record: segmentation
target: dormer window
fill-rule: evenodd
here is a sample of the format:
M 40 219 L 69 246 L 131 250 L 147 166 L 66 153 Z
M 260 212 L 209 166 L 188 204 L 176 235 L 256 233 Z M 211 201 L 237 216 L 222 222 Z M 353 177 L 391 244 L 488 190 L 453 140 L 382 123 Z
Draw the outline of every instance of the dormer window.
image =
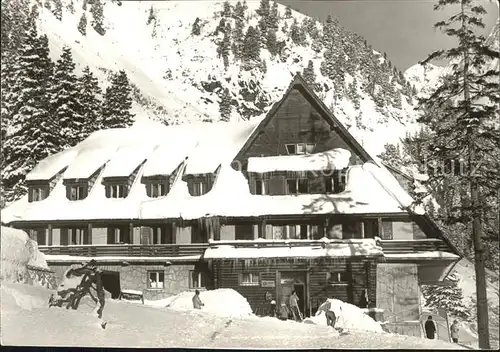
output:
M 86 187 L 77 185 L 73 185 L 75 186 L 69 186 L 69 200 L 75 201 L 84 199 L 86 196 Z
M 149 197 L 155 198 L 159 197 L 164 196 L 167 194 L 168 184 L 162 183 L 147 183 L 146 186 L 146 190 Z
M 49 192 L 48 191 L 48 187 L 36 186 L 30 186 L 29 189 L 29 201 L 32 202 L 40 201 L 46 198 L 47 198 Z
M 110 184 L 106 185 L 106 197 L 109 198 L 125 198 L 128 194 L 128 188 L 126 184 Z
M 193 181 L 192 185 L 193 195 L 194 196 L 200 196 L 204 194 L 205 192 L 205 184 L 201 181 Z
M 302 178 L 298 179 L 287 179 L 287 194 L 304 194 L 308 193 L 308 179 Z
M 265 180 L 255 180 L 255 194 L 258 195 L 267 195 L 268 193 L 268 188 L 267 181 Z
M 296 144 L 286 144 L 285 146 L 288 154 L 291 155 L 311 154 L 314 153 L 315 147 L 316 145 L 312 143 L 300 143 Z
M 335 170 L 332 176 L 325 177 L 324 181 L 325 183 L 325 193 L 335 194 L 338 193 L 343 192 L 345 189 L 346 178 L 345 177 L 345 173 L 340 170 Z

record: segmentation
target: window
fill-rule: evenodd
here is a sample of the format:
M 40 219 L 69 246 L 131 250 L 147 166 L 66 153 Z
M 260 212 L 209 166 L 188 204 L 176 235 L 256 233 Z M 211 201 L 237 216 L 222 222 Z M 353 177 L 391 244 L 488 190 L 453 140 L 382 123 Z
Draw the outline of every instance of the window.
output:
M 123 184 L 115 184 L 111 185 L 107 185 L 107 190 L 108 198 L 125 198 L 127 195 L 127 186 Z
M 267 185 L 265 180 L 256 180 L 255 183 L 255 194 L 260 195 L 267 195 L 268 193 Z
M 392 222 L 390 221 L 382 221 L 382 228 L 381 239 L 384 240 L 392 240 L 393 238 L 393 233 Z
M 343 225 L 341 224 L 332 224 L 328 226 L 327 231 L 327 238 L 332 239 L 342 239 L 343 235 Z
M 40 187 L 35 187 L 31 188 L 31 201 L 40 201 L 46 198 L 47 196 L 46 192 L 47 193 L 45 189 Z
M 287 182 L 287 194 L 303 194 L 308 193 L 308 179 L 288 179 Z
M 36 241 L 38 245 L 47 245 L 47 234 L 45 229 L 34 229 L 30 230 L 30 238 Z
M 310 154 L 314 153 L 315 147 L 316 145 L 313 143 L 300 143 L 296 144 L 286 144 L 285 147 L 289 155 L 295 155 Z
M 240 273 L 240 286 L 259 286 L 260 282 L 260 276 L 258 272 L 248 272 L 244 273 Z
M 167 193 L 167 188 L 165 184 L 163 183 L 149 183 L 146 185 L 147 189 L 147 193 L 150 197 L 154 198 L 162 196 L 165 196 Z
M 328 284 L 332 285 L 341 284 L 346 284 L 348 283 L 347 274 L 346 272 L 330 272 L 332 273 L 327 273 L 327 280 Z
M 205 186 L 203 182 L 199 181 L 193 181 L 192 186 L 193 192 L 193 196 L 200 196 L 204 194 L 205 192 Z
M 240 224 L 238 225 L 234 225 L 235 231 L 235 240 L 253 240 L 254 238 L 254 230 L 253 225 L 249 224 Z
M 198 271 L 190 271 L 190 288 L 196 289 L 197 288 L 206 288 L 207 286 L 207 277 L 205 273 Z
M 85 187 L 83 186 L 69 186 L 69 199 L 73 201 L 80 200 L 84 199 L 86 197 L 85 192 Z
M 160 226 L 162 227 L 152 227 L 151 230 L 151 234 L 150 243 L 153 244 L 167 244 L 172 242 L 171 234 L 167 231 L 169 229 L 165 226 Z
M 344 191 L 345 189 L 345 184 L 346 180 L 344 171 L 339 170 L 335 170 L 332 176 L 328 177 L 325 178 L 325 193 L 339 193 Z
M 130 243 L 129 232 L 127 227 L 117 227 L 113 228 L 108 228 L 107 239 L 107 244 L 113 244 Z
M 164 280 L 165 276 L 164 271 L 151 271 L 149 272 L 148 273 L 148 288 L 159 289 L 163 289 L 164 287 Z
M 202 225 L 196 222 L 192 224 L 191 229 L 191 243 L 208 243 L 208 240 L 209 236 L 207 228 L 204 226 L 200 226 Z
M 70 244 L 73 245 L 78 245 L 89 244 L 89 240 L 88 235 L 86 229 L 82 228 L 71 228 L 69 232 L 69 236 Z

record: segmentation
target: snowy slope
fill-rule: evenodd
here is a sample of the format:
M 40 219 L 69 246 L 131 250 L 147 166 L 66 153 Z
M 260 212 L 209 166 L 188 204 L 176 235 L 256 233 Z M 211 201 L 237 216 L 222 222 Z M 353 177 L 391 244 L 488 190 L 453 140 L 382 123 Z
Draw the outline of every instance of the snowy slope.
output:
M 419 97 L 427 97 L 431 93 L 433 89 L 439 85 L 441 77 L 445 72 L 446 68 L 442 66 L 439 66 L 431 64 L 422 65 L 417 63 L 409 68 L 405 71 L 405 78 L 414 85 Z
M 430 340 L 394 334 L 383 334 L 366 331 L 340 335 L 330 327 L 299 323 L 291 321 L 283 322 L 274 318 L 228 318 L 201 311 L 195 312 L 178 311 L 171 309 L 162 309 L 107 299 L 103 317 L 108 323 L 106 330 L 101 329 L 97 320 L 91 312 L 91 308 L 82 304 L 78 310 L 68 310 L 61 308 L 48 308 L 46 304 L 50 295 L 50 291 L 35 287 L 17 284 L 1 285 L 1 314 L 2 322 L 1 337 L 4 345 L 54 346 L 125 347 L 164 347 L 241 348 L 252 349 L 263 348 L 280 349 L 325 348 L 332 349 L 455 349 L 461 346 L 438 340 Z
M 334 89 L 331 80 L 322 76 L 319 69 L 324 54 L 312 50 L 310 37 L 306 46 L 298 46 L 289 39 L 285 43 L 288 55 L 285 61 L 277 57 L 273 58 L 266 49 L 261 49 L 261 59 L 267 66 L 266 73 L 257 67 L 247 71 L 230 53 L 229 66 L 225 71 L 222 59 L 217 56 L 217 43 L 222 37 L 213 35 L 221 19 L 222 1 L 204 1 L 120 2 L 105 2 L 104 13 L 106 33 L 102 37 L 90 27 L 91 15 L 87 4 L 87 36 L 82 36 L 76 27 L 82 14 L 82 0 L 74 0 L 75 10 L 74 15 L 64 7 L 62 21 L 57 20 L 49 10 L 40 8 L 40 32 L 48 34 L 52 59 L 57 59 L 64 45 L 71 47 L 79 70 L 88 64 L 105 87 L 110 70 L 124 69 L 136 88 L 134 109 L 138 121 L 146 124 L 148 119 L 162 119 L 172 123 L 204 120 L 219 120 L 220 92 L 227 87 L 231 93 L 234 107 L 231 119 L 238 120 L 252 111 L 256 114 L 263 110 L 256 106 L 256 100 L 261 98 L 269 104 L 279 99 L 297 71 L 302 71 L 310 59 L 314 62 L 318 86 L 329 87 L 320 96 L 344 124 L 351 126 L 351 133 L 376 155 L 384 147 L 381 141 L 396 143 L 413 125 L 414 111 L 406 96 L 401 96 L 402 109 L 387 105 L 378 109 L 373 99 L 360 88 L 368 83 L 359 72 L 346 74 L 346 86 L 356 78 L 361 103 L 358 110 L 346 95 L 334 101 Z M 278 5 L 281 17 L 277 40 L 289 38 L 281 31 L 284 24 L 290 27 L 295 17 L 301 23 L 305 16 L 294 11 L 291 19 L 284 19 L 285 6 Z M 245 29 L 250 25 L 256 26 L 259 18 L 255 13 L 260 1 L 249 1 Z M 192 25 L 197 17 L 201 19 L 201 36 L 191 35 Z M 149 11 L 152 6 L 156 20 L 147 26 Z M 378 64 L 384 62 L 383 56 L 374 51 L 379 58 Z M 397 92 L 401 87 L 397 84 L 393 85 Z M 71 0 L 62 0 L 65 5 Z M 230 1 L 231 5 L 235 5 L 237 1 Z

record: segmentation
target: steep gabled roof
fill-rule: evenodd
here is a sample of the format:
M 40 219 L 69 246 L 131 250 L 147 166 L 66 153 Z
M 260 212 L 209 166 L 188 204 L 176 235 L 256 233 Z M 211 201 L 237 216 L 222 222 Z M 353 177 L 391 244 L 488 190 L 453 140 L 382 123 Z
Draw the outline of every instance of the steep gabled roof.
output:
M 253 143 L 259 134 L 272 119 L 295 87 L 301 89 L 303 95 L 316 109 L 329 124 L 338 131 L 340 136 L 357 154 L 361 156 L 363 162 L 372 161 L 373 159 L 326 106 L 321 100 L 313 91 L 301 75 L 297 73 L 280 101 L 276 102 L 268 112 L 266 116 L 250 136 L 234 159 L 238 161 Z

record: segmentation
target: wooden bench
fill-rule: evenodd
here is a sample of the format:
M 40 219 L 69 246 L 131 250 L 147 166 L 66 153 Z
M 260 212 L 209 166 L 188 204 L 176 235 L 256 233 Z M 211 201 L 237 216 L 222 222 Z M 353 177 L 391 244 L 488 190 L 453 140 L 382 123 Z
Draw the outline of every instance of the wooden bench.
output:
M 144 299 L 143 294 L 141 291 L 131 290 L 123 289 L 125 290 L 121 290 L 118 298 L 119 300 L 132 298 L 136 298 L 141 300 L 142 304 L 144 304 Z

